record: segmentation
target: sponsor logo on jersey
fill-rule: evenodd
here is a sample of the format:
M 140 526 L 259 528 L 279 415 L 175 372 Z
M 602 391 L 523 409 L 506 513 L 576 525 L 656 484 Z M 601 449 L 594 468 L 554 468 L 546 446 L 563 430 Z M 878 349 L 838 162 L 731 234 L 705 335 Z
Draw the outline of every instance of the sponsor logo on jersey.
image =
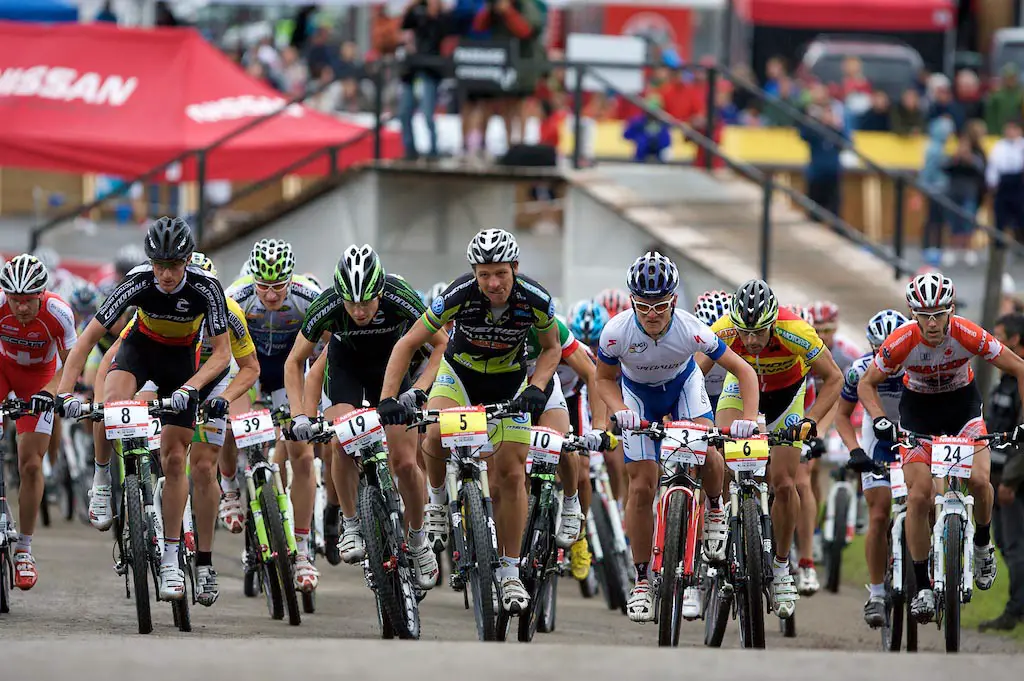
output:
M 794 344 L 807 350 L 811 349 L 811 342 L 783 328 L 775 327 L 778 335 Z
M 435 383 L 442 385 L 448 385 L 450 386 L 455 384 L 455 379 L 453 376 L 446 374 L 438 374 L 435 379 Z
M 740 394 L 740 387 L 738 382 L 730 382 L 724 386 L 723 391 L 725 393 L 733 395 L 737 395 Z
M 811 361 L 815 359 L 820 353 L 822 347 L 818 347 L 811 350 L 807 353 L 805 357 L 807 361 Z
M 185 299 L 180 299 L 176 301 L 175 307 L 176 311 L 183 313 L 187 312 L 189 308 L 189 301 Z
M 785 419 L 784 423 L 787 427 L 791 427 L 797 424 L 801 420 L 801 416 L 794 413 L 790 413 Z
M 859 382 L 860 374 L 859 370 L 855 366 L 851 366 L 847 373 L 846 379 L 847 383 L 851 385 L 855 385 Z
M 647 343 L 643 341 L 631 344 L 628 350 L 629 353 L 635 353 L 633 354 L 643 353 L 648 347 Z
M 523 425 L 529 422 L 530 418 L 528 414 L 522 414 L 520 415 L 512 416 L 511 419 L 514 423 L 518 424 Z
M 377 325 L 382 324 L 385 320 L 386 315 L 382 309 L 379 308 L 371 321 L 371 325 Z

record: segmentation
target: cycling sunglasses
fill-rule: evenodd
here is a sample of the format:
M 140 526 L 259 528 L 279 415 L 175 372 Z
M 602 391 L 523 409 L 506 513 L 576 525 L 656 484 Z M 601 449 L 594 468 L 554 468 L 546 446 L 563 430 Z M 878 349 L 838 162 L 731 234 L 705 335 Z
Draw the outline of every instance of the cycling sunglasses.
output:
M 632 301 L 637 313 L 642 314 L 647 314 L 653 311 L 657 314 L 662 314 L 669 310 L 675 302 L 671 299 L 652 304 L 639 301 L 633 298 Z
M 938 320 L 950 314 L 952 310 L 949 308 L 930 312 L 912 311 L 912 316 L 919 321 L 927 321 Z
M 281 293 L 287 290 L 291 283 L 290 279 L 282 282 L 271 283 L 255 281 L 254 283 L 257 290 L 264 292 L 272 290 L 276 293 Z

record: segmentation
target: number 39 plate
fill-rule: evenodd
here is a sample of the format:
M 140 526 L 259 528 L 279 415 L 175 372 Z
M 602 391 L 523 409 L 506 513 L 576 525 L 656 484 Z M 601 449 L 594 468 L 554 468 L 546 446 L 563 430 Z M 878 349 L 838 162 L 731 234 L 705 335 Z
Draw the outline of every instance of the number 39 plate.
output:
M 118 440 L 124 438 L 149 438 L 150 420 L 147 403 L 139 401 L 120 401 L 104 404 L 104 421 L 106 440 Z
M 231 418 L 232 431 L 237 447 L 242 448 L 258 445 L 275 440 L 275 430 L 273 421 L 269 409 L 260 410 L 247 412 Z
M 350 455 L 354 455 L 364 448 L 373 446 L 378 442 L 385 442 L 385 433 L 376 410 L 371 408 L 365 408 L 352 411 L 335 420 L 335 433 L 342 448 Z

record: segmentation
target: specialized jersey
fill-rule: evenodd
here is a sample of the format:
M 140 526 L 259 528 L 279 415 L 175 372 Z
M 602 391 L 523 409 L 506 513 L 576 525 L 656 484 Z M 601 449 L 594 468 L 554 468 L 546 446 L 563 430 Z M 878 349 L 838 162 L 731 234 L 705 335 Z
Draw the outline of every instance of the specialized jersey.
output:
M 751 365 L 758 377 L 760 392 L 778 391 L 796 384 L 805 378 L 811 364 L 823 350 L 824 345 L 812 326 L 788 309 L 780 308 L 778 318 L 772 329 L 772 335 L 766 347 L 757 355 L 750 354 L 746 349 L 730 316 L 726 315 L 719 319 L 711 328 L 729 347 Z
M 899 403 L 904 390 L 904 385 L 903 381 L 904 371 L 900 369 L 886 377 L 878 386 L 878 391 L 883 407 L 886 416 L 895 423 L 899 421 Z M 874 354 L 869 352 L 854 361 L 844 374 L 844 383 L 840 397 L 849 403 L 859 403 L 858 388 L 859 382 L 866 372 L 873 360 Z
M 321 291 L 313 282 L 302 276 L 293 276 L 284 302 L 280 309 L 273 311 L 268 310 L 257 296 L 254 278 L 250 275 L 236 280 L 227 290 L 226 295 L 236 301 L 243 311 L 249 331 L 259 356 L 264 357 L 289 353 L 300 330 L 307 311 L 315 299 L 320 295 Z
M 159 287 L 151 266 L 147 264 L 132 269 L 104 302 L 94 317 L 108 330 L 130 306 L 136 306 L 140 332 L 158 342 L 169 345 L 190 345 L 198 342 L 201 328 L 210 337 L 225 333 L 228 327 L 225 295 L 220 283 L 215 277 L 197 267 L 187 266 L 181 283 L 172 292 L 165 292 Z
M 601 334 L 598 351 L 599 359 L 609 365 L 619 365 L 625 378 L 636 383 L 655 386 L 667 383 L 691 368 L 694 353 L 702 353 L 717 361 L 726 350 L 726 345 L 713 333 L 711 329 L 689 312 L 677 308 L 665 333 L 656 340 L 647 335 L 641 327 L 632 310 L 621 311 L 607 323 Z
M 378 309 L 369 325 L 362 327 L 358 326 L 345 309 L 343 300 L 332 287 L 320 294 L 308 309 L 301 328 L 302 335 L 311 342 L 316 343 L 325 331 L 332 333 L 332 339 L 342 345 L 351 361 L 361 366 L 378 366 L 381 370 L 385 367 L 395 344 L 424 312 L 425 308 L 418 294 L 401 277 L 388 274 L 386 278 Z
M 939 393 L 950 392 L 966 386 L 975 378 L 970 363 L 972 357 L 979 356 L 990 362 L 1002 352 L 1003 346 L 989 333 L 974 323 L 955 314 L 949 319 L 948 333 L 938 346 L 930 346 L 924 340 L 920 327 L 916 321 L 910 321 L 899 327 L 887 338 L 874 358 L 875 365 L 886 375 L 894 375 L 901 366 L 904 370 L 903 382 L 907 389 L 919 393 Z
M 504 373 L 524 371 L 526 362 L 525 347 L 528 333 L 532 327 L 539 333 L 546 332 L 556 323 L 553 300 L 546 290 L 534 280 L 521 274 L 517 275 L 504 310 L 496 317 L 489 300 L 477 284 L 473 273 L 468 273 L 459 277 L 436 299 L 422 317 L 424 325 L 434 334 L 450 321 L 456 321 L 445 355 L 448 361 L 480 373 Z
M 557 315 L 555 318 L 558 331 L 562 360 L 557 367 L 555 376 L 559 381 L 564 397 L 568 397 L 574 394 L 580 377 L 563 361 L 568 357 L 573 354 L 580 345 L 566 325 L 563 318 Z M 527 374 L 531 377 L 535 369 L 537 360 L 541 352 L 539 337 L 535 329 L 531 328 L 527 336 L 526 346 L 527 366 Z
M 53 292 L 43 292 L 38 316 L 24 326 L 16 319 L 7 302 L 6 294 L 0 291 L 0 352 L 4 361 L 36 369 L 55 369 L 58 348 L 69 350 L 75 345 L 77 338 L 73 313 L 69 305 Z

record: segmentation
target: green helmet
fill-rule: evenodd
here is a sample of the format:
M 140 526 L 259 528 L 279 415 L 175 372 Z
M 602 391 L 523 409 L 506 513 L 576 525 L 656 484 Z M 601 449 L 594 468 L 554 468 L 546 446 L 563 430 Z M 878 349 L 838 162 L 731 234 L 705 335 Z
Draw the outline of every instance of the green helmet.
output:
M 291 244 L 277 239 L 264 239 L 257 242 L 254 246 L 249 259 L 249 272 L 257 282 L 277 282 L 290 278 L 295 268 L 295 261 Z
M 358 247 L 354 245 L 347 248 L 340 259 L 334 273 L 334 288 L 343 300 L 351 302 L 366 302 L 380 295 L 384 288 L 386 275 L 378 256 L 368 244 Z

